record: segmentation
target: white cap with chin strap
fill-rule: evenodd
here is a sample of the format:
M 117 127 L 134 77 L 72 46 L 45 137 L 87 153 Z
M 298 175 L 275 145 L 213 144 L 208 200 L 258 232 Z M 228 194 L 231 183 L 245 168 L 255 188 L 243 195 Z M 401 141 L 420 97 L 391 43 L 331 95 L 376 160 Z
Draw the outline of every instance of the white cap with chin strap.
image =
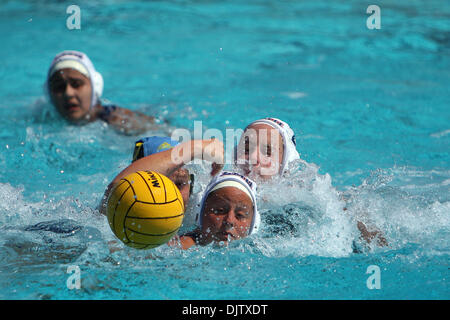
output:
M 248 125 L 245 130 L 252 125 L 257 124 L 266 124 L 278 130 L 281 134 L 284 148 L 283 157 L 280 167 L 280 173 L 282 173 L 286 170 L 289 163 L 295 160 L 300 159 L 300 156 L 296 148 L 296 144 L 295 135 L 293 131 L 287 123 L 281 120 L 276 118 L 272 118 L 268 117 L 263 119 L 257 120 Z
M 261 221 L 260 215 L 257 208 L 256 195 L 256 183 L 248 178 L 240 174 L 232 172 L 224 171 L 215 177 L 211 181 L 208 185 L 204 194 L 201 201 L 201 211 L 197 214 L 196 219 L 197 224 L 201 227 L 202 225 L 202 215 L 204 208 L 206 200 L 210 193 L 221 188 L 226 187 L 234 187 L 246 193 L 251 199 L 253 204 L 254 212 L 253 220 L 249 229 L 248 235 L 255 234 L 259 230 Z
M 56 72 L 62 69 L 69 68 L 76 70 L 82 74 L 90 79 L 93 94 L 92 95 L 90 108 L 96 105 L 101 97 L 103 92 L 103 79 L 100 73 L 96 71 L 93 64 L 86 54 L 76 51 L 68 50 L 60 53 L 56 55 L 52 62 L 48 71 L 47 78 L 44 88 L 45 93 L 49 98 L 50 94 L 49 81 L 52 75 Z

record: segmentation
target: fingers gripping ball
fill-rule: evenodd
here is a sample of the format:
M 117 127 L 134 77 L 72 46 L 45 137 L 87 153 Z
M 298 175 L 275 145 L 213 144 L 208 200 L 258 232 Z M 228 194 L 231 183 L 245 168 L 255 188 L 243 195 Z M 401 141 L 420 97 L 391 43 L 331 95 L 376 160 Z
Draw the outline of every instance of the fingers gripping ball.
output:
M 139 249 L 150 249 L 166 243 L 175 235 L 182 224 L 184 213 L 184 206 L 183 199 L 177 187 L 170 179 L 156 172 L 148 171 L 139 171 L 121 179 L 117 185 L 112 191 L 107 202 L 107 215 L 109 224 L 115 235 L 127 245 Z

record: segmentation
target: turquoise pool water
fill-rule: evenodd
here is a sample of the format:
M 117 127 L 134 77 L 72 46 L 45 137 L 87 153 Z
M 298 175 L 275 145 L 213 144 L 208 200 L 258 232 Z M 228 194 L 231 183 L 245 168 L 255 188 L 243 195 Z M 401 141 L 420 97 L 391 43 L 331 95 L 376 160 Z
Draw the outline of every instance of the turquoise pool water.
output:
M 360 1 L 221 1 L 181 1 L 144 3 L 114 0 L 106 1 L 76 1 L 81 9 L 81 30 L 66 29 L 66 7 L 74 3 L 63 1 L 3 1 L 0 5 L 0 116 L 3 121 L 0 131 L 0 299 L 449 299 L 450 129 L 449 88 L 450 73 L 450 4 L 442 1 L 376 1 L 381 9 L 381 30 L 369 30 L 366 25 L 368 3 Z M 168 120 L 173 127 L 193 129 L 195 120 L 203 120 L 203 128 L 241 128 L 259 117 L 272 116 L 286 120 L 294 128 L 303 161 L 290 183 L 281 180 L 261 188 L 263 228 L 258 236 L 230 244 L 230 248 L 204 247 L 184 252 L 163 247 L 143 252 L 129 248 L 110 254 L 107 243 L 114 238 L 105 219 L 95 209 L 109 181 L 130 162 L 133 143 L 138 137 L 120 136 L 98 122 L 81 128 L 65 124 L 43 100 L 42 84 L 53 55 L 68 48 L 86 52 L 105 79 L 104 97 L 117 104 Z M 356 219 L 373 222 L 384 232 L 390 248 L 368 248 L 357 241 Z M 368 290 L 366 270 L 371 264 L 380 267 L 381 289 Z M 76 265 L 81 270 L 81 289 L 67 289 L 68 267 Z M 197 193 L 207 184 L 207 166 L 193 168 L 198 174 Z M 187 219 L 184 228 L 189 229 L 191 220 Z M 355 245 L 362 253 L 352 253 Z

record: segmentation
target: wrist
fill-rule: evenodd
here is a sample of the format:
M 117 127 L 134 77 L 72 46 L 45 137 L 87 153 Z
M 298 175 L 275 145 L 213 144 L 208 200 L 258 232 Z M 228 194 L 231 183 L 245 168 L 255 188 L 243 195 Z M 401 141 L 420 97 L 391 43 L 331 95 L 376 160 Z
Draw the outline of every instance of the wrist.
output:
M 191 156 L 191 160 L 197 159 L 201 159 L 203 158 L 204 140 L 192 140 L 191 143 L 191 148 L 192 152 Z
M 172 160 L 177 164 L 186 164 L 192 161 L 196 158 L 196 155 L 200 154 L 201 156 L 201 145 L 199 149 L 197 140 L 188 140 L 190 141 L 183 142 L 172 149 Z M 176 159 L 176 161 L 174 161 L 174 160 L 174 155 Z

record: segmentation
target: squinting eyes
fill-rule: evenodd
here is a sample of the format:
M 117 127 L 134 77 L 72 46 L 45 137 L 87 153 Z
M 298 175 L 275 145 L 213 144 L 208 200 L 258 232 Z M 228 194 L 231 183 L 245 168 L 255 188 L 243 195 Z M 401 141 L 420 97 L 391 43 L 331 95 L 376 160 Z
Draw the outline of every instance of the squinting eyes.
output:
M 249 215 L 249 211 L 246 209 L 236 209 L 235 212 L 235 216 L 239 219 L 247 218 Z M 227 214 L 230 210 L 223 208 L 211 208 L 209 211 L 214 214 L 218 214 L 220 215 Z
M 249 214 L 248 212 L 244 212 L 236 214 L 237 218 L 239 219 L 243 219 L 248 218 Z
M 83 85 L 83 83 L 79 81 L 73 81 L 75 82 L 71 82 L 71 86 L 75 88 L 77 88 Z
M 266 154 L 264 155 L 270 156 L 271 154 L 271 147 L 269 146 L 264 146 L 262 147 L 261 148 L 261 153 Z
M 219 214 L 224 213 L 225 210 L 221 208 L 217 209 L 218 208 L 211 208 L 210 211 L 211 212 L 215 214 Z
M 261 145 L 260 144 L 259 149 L 261 155 L 270 156 L 272 155 L 272 145 Z M 244 144 L 244 149 L 245 155 L 247 155 L 248 156 L 251 150 L 254 151 L 256 146 L 252 146 L 252 148 L 250 148 L 250 144 L 248 140 L 246 140 Z
M 71 80 L 68 82 L 66 82 L 62 80 L 57 80 L 50 83 L 50 89 L 53 91 L 57 91 L 57 92 L 65 90 L 67 85 L 70 84 L 71 87 L 74 88 L 78 88 L 84 85 L 84 81 L 78 80 Z
M 180 189 L 188 184 L 187 182 L 176 182 L 175 185 Z
M 59 83 L 55 84 L 52 84 L 51 86 L 51 90 L 54 91 L 58 91 L 56 92 L 63 91 L 65 88 L 65 83 Z

